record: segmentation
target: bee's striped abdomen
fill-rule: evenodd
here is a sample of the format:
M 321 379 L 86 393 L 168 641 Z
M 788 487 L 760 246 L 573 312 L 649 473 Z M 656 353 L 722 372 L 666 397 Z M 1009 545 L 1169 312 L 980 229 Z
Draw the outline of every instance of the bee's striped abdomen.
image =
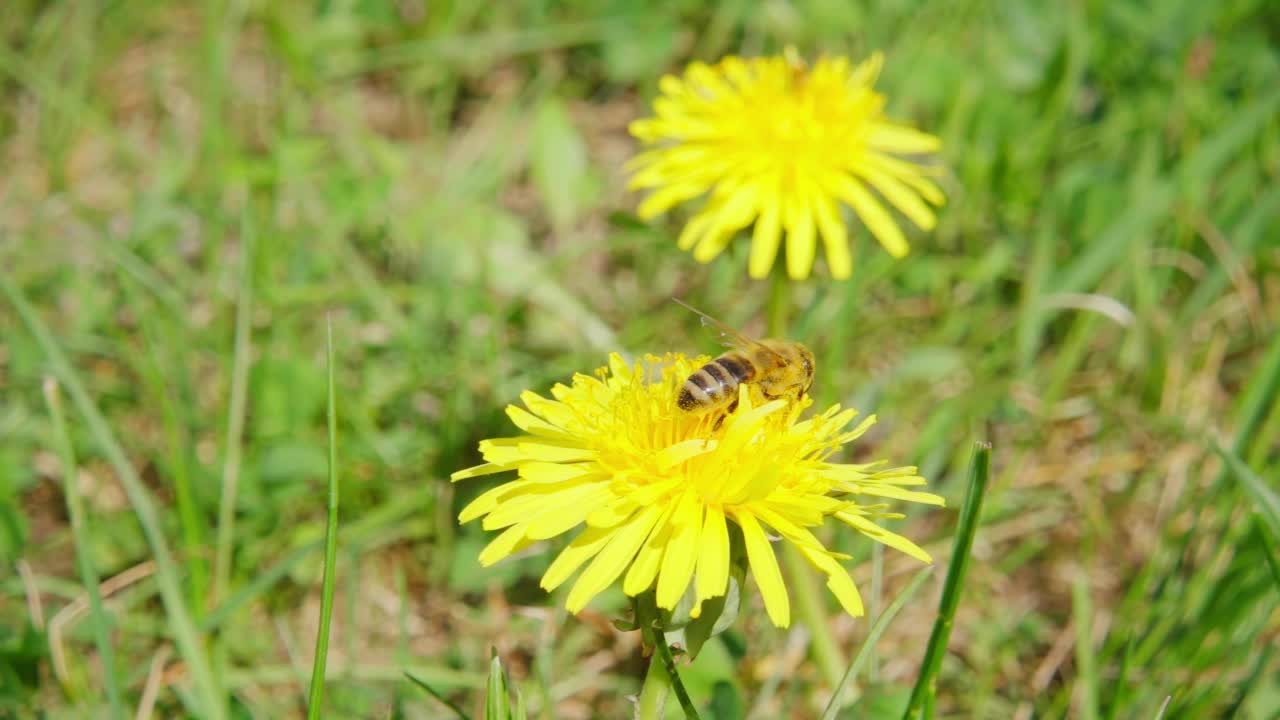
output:
M 755 367 L 750 361 L 736 353 L 726 353 L 693 373 L 683 384 L 678 400 L 678 405 L 682 410 L 691 411 L 699 409 L 710 410 L 725 404 L 736 395 L 737 389 L 741 383 L 748 382 L 755 376 Z

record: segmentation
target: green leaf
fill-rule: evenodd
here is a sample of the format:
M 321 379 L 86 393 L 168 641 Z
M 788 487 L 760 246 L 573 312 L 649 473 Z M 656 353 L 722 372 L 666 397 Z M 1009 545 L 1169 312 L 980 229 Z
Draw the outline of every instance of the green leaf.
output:
M 682 639 L 686 653 L 694 659 L 708 640 L 723 632 L 731 626 L 737 618 L 741 608 L 741 590 L 745 582 L 745 569 L 739 564 L 735 563 L 731 568 L 726 595 L 704 601 L 700 616 L 695 619 L 687 616 L 687 609 L 684 610 L 685 620 Z M 694 594 L 692 587 L 673 614 L 678 615 L 687 604 L 691 610 Z
M 541 198 L 553 228 L 558 232 L 564 231 L 575 222 L 581 212 L 588 189 L 588 161 L 586 143 L 577 129 L 572 123 L 562 102 L 554 98 L 548 98 L 539 106 L 534 119 L 530 147 L 530 170 L 533 183 Z
M 511 720 L 512 709 L 507 690 L 506 680 L 501 661 L 495 652 L 491 662 L 486 695 L 485 720 Z

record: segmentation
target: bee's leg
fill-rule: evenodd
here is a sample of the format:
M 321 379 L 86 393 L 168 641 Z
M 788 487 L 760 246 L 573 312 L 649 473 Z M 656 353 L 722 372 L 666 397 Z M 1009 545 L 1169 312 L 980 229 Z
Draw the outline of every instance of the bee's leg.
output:
M 761 386 L 761 392 L 766 400 L 773 400 L 782 398 L 791 399 L 794 395 L 789 388 L 778 391 L 775 386 Z
M 784 399 L 790 402 L 795 402 L 804 397 L 805 393 L 803 387 L 798 385 L 792 385 L 780 391 L 775 391 L 770 387 L 761 386 L 761 391 L 766 400 Z
M 719 429 L 723 424 L 726 417 L 734 412 L 738 406 L 739 402 L 739 398 L 735 395 L 731 401 L 720 414 L 713 427 L 713 432 Z

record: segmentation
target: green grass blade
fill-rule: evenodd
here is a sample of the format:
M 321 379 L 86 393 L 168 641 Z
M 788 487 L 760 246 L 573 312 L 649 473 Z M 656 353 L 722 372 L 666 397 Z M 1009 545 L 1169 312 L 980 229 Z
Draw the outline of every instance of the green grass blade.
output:
M 1256 372 L 1252 376 L 1241 396 L 1237 412 L 1239 418 L 1238 425 L 1231 448 L 1240 457 L 1247 456 L 1249 448 L 1257 432 L 1262 426 L 1267 416 L 1275 406 L 1277 397 L 1280 393 L 1280 333 L 1276 333 L 1273 337 L 1269 348 Z M 1221 472 L 1215 485 L 1223 480 Z
M 308 720 L 315 720 L 321 717 L 327 656 L 334 597 L 339 496 L 338 488 L 336 409 L 332 323 L 330 318 L 327 329 L 327 364 L 328 368 L 327 389 L 328 408 L 327 412 L 328 428 L 328 514 L 326 530 L 324 564 L 320 616 L 308 702 Z
M 79 376 L 51 332 L 19 289 L 13 285 L 7 274 L 0 270 L 0 289 L 14 307 L 34 337 L 80 413 L 84 416 L 89 429 L 118 477 L 142 530 L 156 565 L 156 581 L 167 616 L 167 622 L 207 719 L 222 720 L 226 717 L 225 697 L 212 672 L 206 649 L 186 604 L 179 575 L 151 495 L 101 412 L 80 380 Z
M 920 570 L 911 581 L 895 598 L 885 611 L 879 615 L 858 652 L 846 670 L 839 684 L 835 689 L 822 715 L 822 720 L 835 720 L 841 707 L 841 698 L 849 685 L 855 681 L 862 667 L 870 661 L 874 654 L 874 649 L 879 639 L 904 605 L 914 596 L 925 580 L 932 573 L 933 567 L 927 567 Z
M 446 706 L 461 720 L 471 720 L 465 711 L 425 682 L 406 671 L 404 673 L 405 677 L 425 691 L 437 700 Z
M 1105 715 L 1105 720 L 1115 720 L 1126 696 L 1128 679 L 1132 665 L 1132 661 L 1136 644 L 1131 634 L 1124 646 L 1119 669 L 1113 683 L 1115 689 L 1112 695 L 1111 701 Z
M 169 455 L 169 473 L 176 503 L 182 540 L 180 554 L 186 563 L 192 608 L 198 619 L 203 616 L 208 595 L 208 565 L 206 537 L 206 521 L 199 507 L 192 483 L 188 432 L 183 404 L 191 401 L 188 382 L 170 383 L 166 377 L 164 350 L 170 348 L 187 348 L 188 344 L 183 331 L 167 331 L 161 327 L 180 326 L 180 322 L 165 326 L 166 314 L 152 311 L 133 281 L 126 280 L 122 285 L 127 302 L 139 319 L 139 325 L 147 346 L 146 357 L 140 358 L 137 367 L 159 410 Z M 176 373 L 184 380 L 181 370 Z
M 513 720 L 527 720 L 528 714 L 525 700 L 518 683 L 511 686 L 515 696 L 515 705 L 513 711 Z
M 978 443 L 970 468 L 968 489 L 961 511 L 952 555 L 944 585 L 938 616 L 933 627 L 919 675 L 910 697 L 904 719 L 917 718 L 934 693 L 936 681 L 948 643 L 958 604 L 973 542 L 979 523 L 981 508 L 988 482 L 991 447 L 989 443 Z
M 485 720 L 511 720 L 511 709 L 506 684 L 505 676 L 500 658 L 495 651 L 491 661 L 486 694 Z
M 110 637 L 110 621 L 102 602 L 98 577 L 91 555 L 91 532 L 85 516 L 76 482 L 76 459 L 69 435 L 56 380 L 47 377 L 44 386 L 44 394 L 53 425 L 64 474 L 64 490 L 80 576 L 89 600 L 91 622 L 101 664 L 101 670 L 110 708 L 110 717 L 121 720 L 125 715 L 114 662 L 114 651 Z
M 241 447 L 246 414 L 249 373 L 251 359 L 252 273 L 253 241 L 248 222 L 242 223 L 241 242 L 240 283 L 236 314 L 231 386 L 228 413 L 225 452 L 218 512 L 214 568 L 213 599 L 216 604 L 229 591 L 234 538 L 235 514 L 242 454 Z
M 1215 446 L 1215 449 L 1233 475 L 1238 479 L 1254 502 L 1262 522 L 1266 524 L 1273 537 L 1280 537 L 1280 496 L 1249 468 L 1244 463 L 1237 454 L 1219 446 Z
M 1257 687 L 1264 675 L 1264 670 L 1270 666 L 1271 657 L 1275 650 L 1275 644 L 1269 644 L 1258 656 L 1246 678 L 1241 682 L 1237 691 L 1235 700 L 1222 712 L 1222 717 L 1228 717 L 1233 718 L 1238 717 L 1241 710 L 1253 689 Z
M 1075 640 L 1077 684 L 1082 694 L 1080 713 L 1081 720 L 1096 720 L 1098 716 L 1098 696 L 1097 665 L 1092 638 L 1092 620 L 1093 614 L 1092 603 L 1089 593 L 1088 576 L 1080 573 L 1072 584 L 1072 600 L 1073 618 L 1076 634 Z
M 1276 586 L 1277 591 L 1280 591 L 1280 540 L 1268 530 L 1267 526 L 1258 521 L 1254 526 L 1254 531 L 1258 535 L 1271 576 Z

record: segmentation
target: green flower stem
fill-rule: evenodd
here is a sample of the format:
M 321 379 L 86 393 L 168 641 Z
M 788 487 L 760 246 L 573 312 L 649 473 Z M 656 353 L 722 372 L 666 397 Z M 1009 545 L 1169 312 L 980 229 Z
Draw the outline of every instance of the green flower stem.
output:
M 797 615 L 810 631 L 812 654 L 828 685 L 836 688 L 843 676 L 847 664 L 832 635 L 827 632 L 827 609 L 824 604 L 825 596 L 814 573 L 801 553 L 789 544 L 783 548 L 782 561 L 790 581 L 790 589 L 793 593 Z M 767 309 L 768 336 L 783 339 L 787 334 L 787 323 L 790 299 L 790 281 L 781 266 L 776 266 L 771 275 Z
M 790 281 L 782 268 L 779 266 L 774 268 L 770 276 L 770 283 L 767 307 L 767 332 L 770 337 L 781 338 L 786 335 L 790 301 Z
M 654 648 L 654 654 L 649 665 L 638 703 L 637 720 L 660 720 L 664 717 L 665 703 L 668 693 L 673 690 L 687 720 L 699 720 L 699 715 L 679 676 L 669 647 L 666 641 L 661 612 L 657 609 L 654 596 L 651 591 L 635 599 L 633 605 L 637 622 L 645 642 Z

